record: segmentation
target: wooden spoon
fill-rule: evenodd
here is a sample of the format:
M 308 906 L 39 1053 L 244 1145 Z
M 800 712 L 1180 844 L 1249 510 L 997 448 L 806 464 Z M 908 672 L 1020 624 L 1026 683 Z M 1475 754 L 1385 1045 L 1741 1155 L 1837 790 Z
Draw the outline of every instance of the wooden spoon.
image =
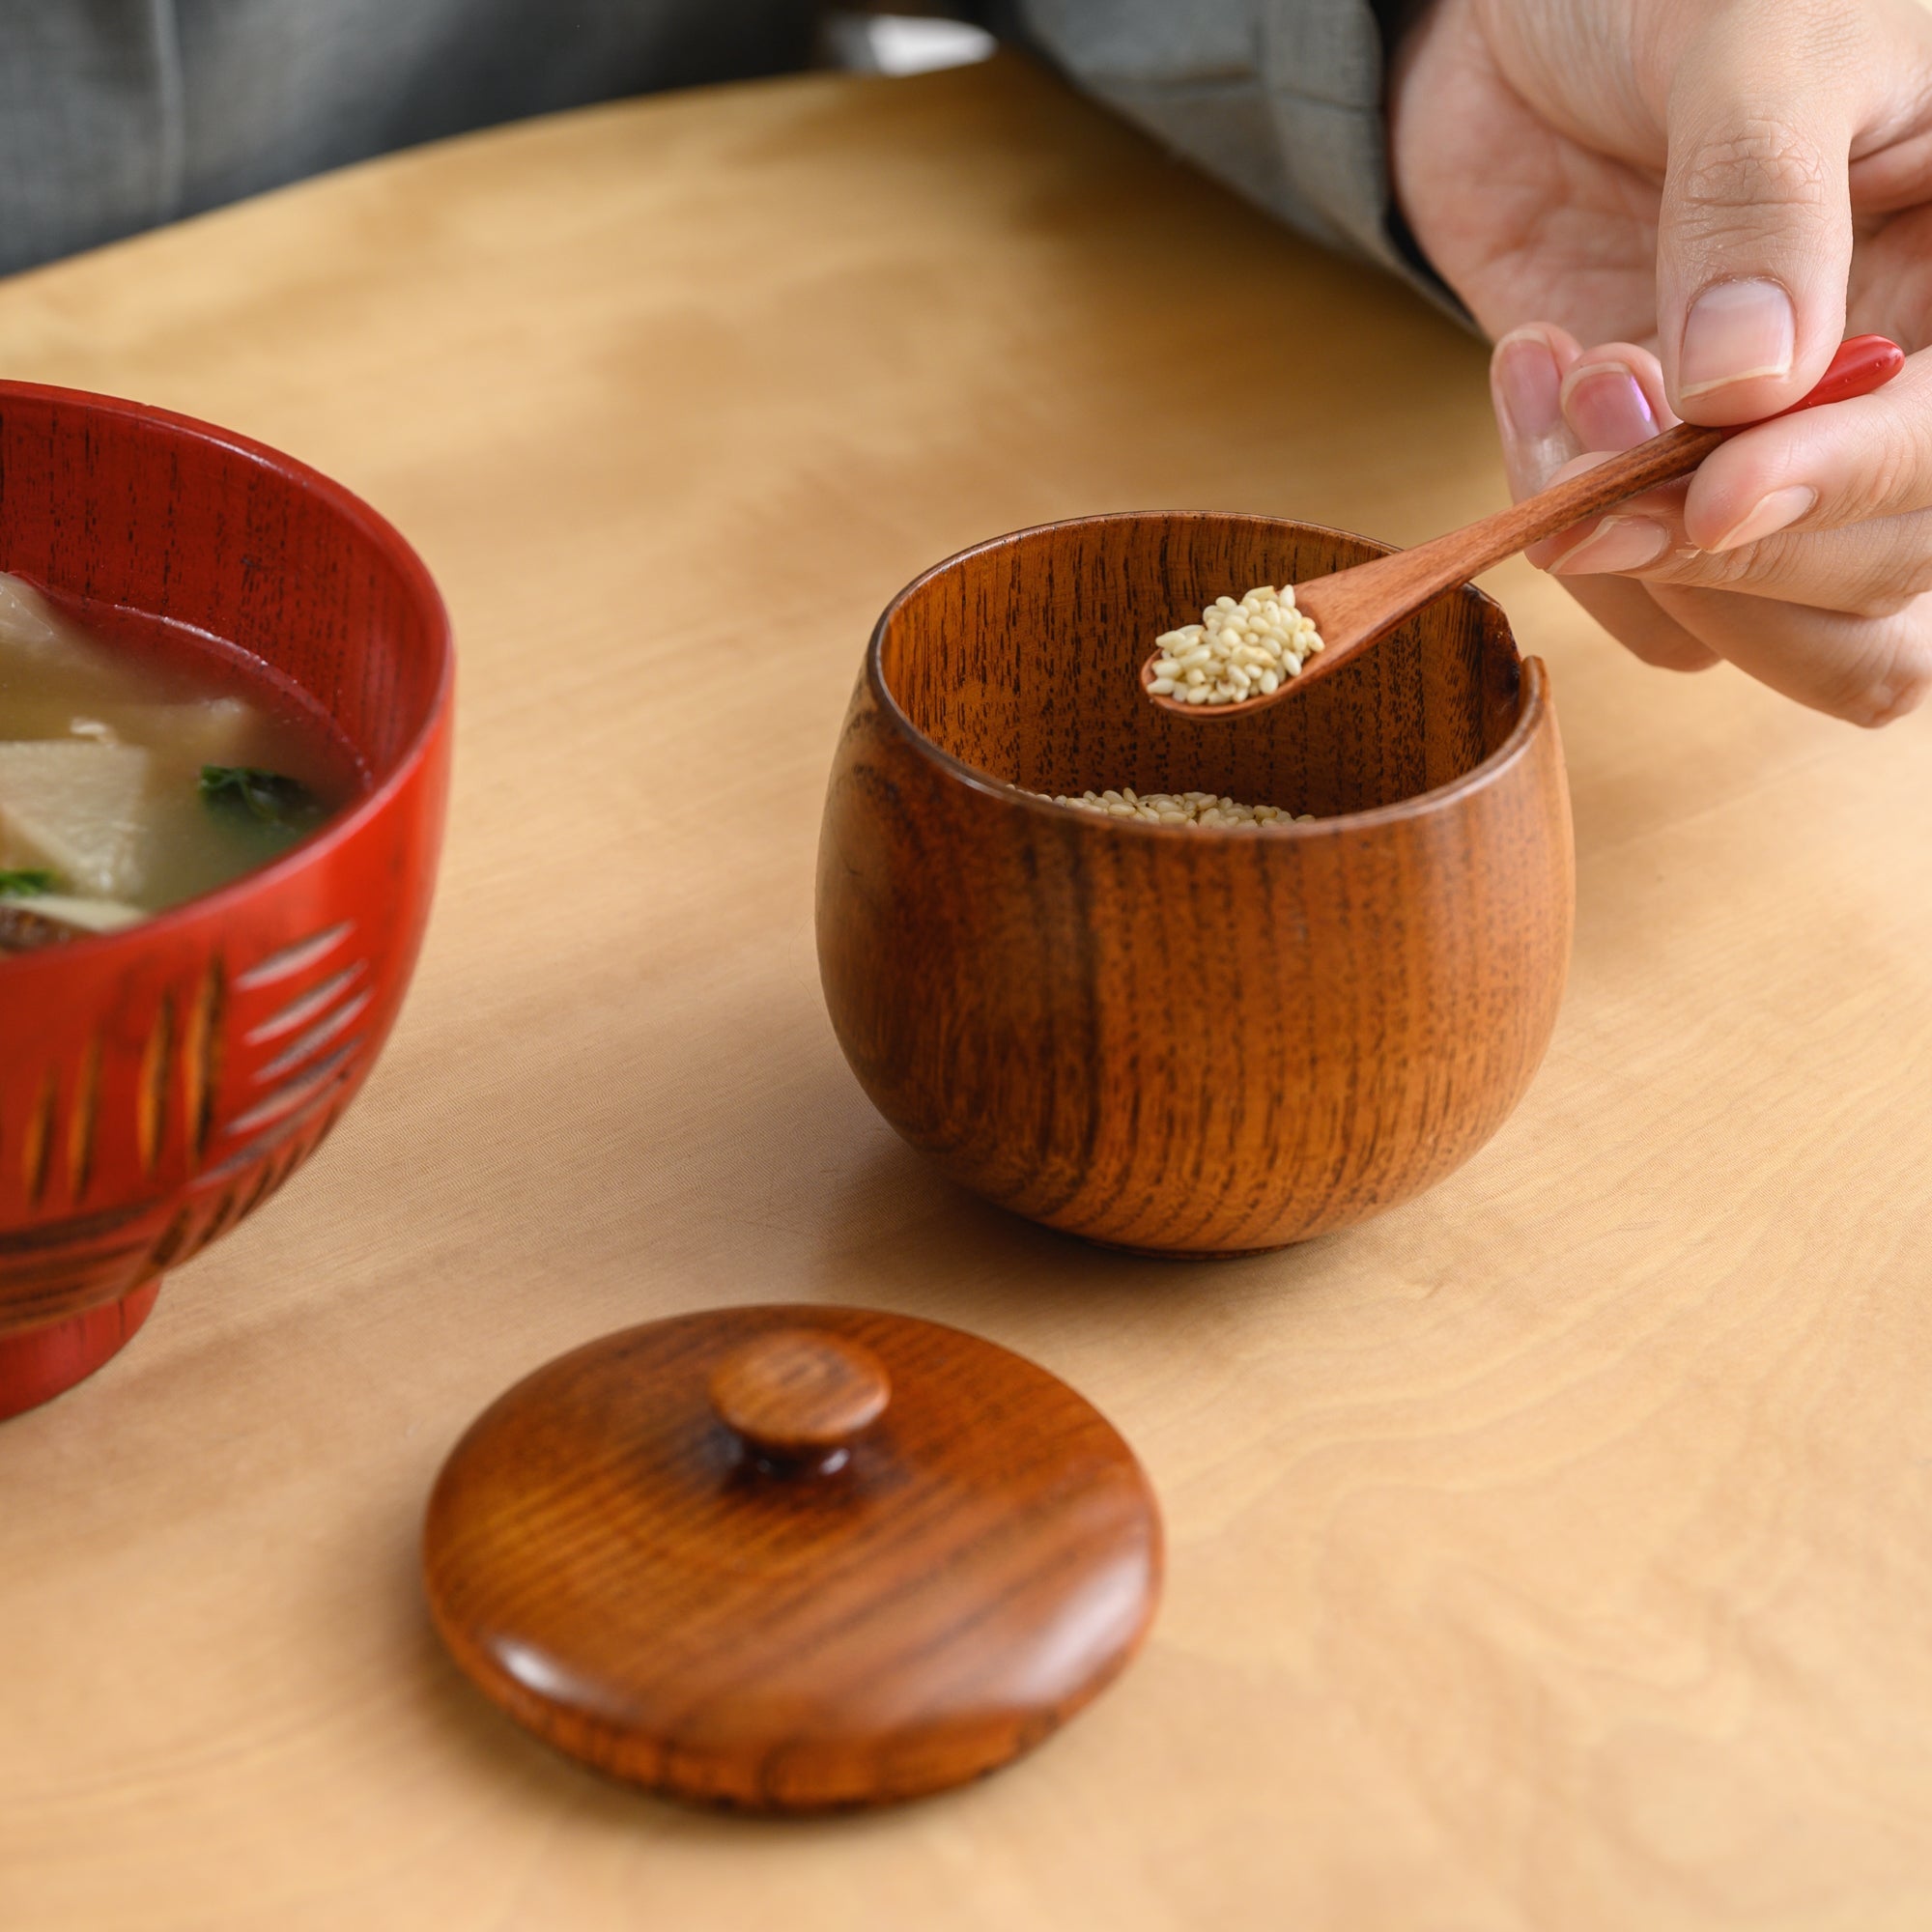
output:
M 1690 474 L 1717 446 L 1751 424 L 1713 428 L 1685 423 L 1513 506 L 1428 543 L 1294 586 L 1296 607 L 1313 620 L 1324 642 L 1321 650 L 1270 694 L 1220 704 L 1192 704 L 1147 690 L 1165 652 L 1157 648 L 1142 667 L 1142 685 L 1151 703 L 1199 723 L 1248 715 L 1282 700 L 1348 662 L 1435 597 L 1539 540 L 1550 537 L 1637 494 Z M 1883 336 L 1867 335 L 1846 340 L 1816 388 L 1781 414 L 1871 393 L 1890 381 L 1904 365 L 1905 352 Z

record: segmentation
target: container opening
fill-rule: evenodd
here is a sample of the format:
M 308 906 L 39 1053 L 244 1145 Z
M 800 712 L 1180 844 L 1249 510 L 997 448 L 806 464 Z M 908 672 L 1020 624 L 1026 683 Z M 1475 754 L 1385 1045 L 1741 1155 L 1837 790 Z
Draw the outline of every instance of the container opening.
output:
M 1382 554 L 1363 539 L 1269 519 L 1202 513 L 1116 516 L 1047 527 L 994 543 L 921 582 L 889 614 L 880 649 L 885 687 L 916 728 L 952 756 L 998 781 L 1055 795 L 1130 785 L 1139 792 L 1201 790 L 1327 816 L 1398 803 L 1462 778 L 1504 743 L 1520 713 L 1520 658 L 1499 609 L 1470 591 L 1448 592 L 1366 654 L 1304 695 L 1251 717 L 1198 724 L 1161 714 L 1139 695 L 1138 669 L 1156 634 L 1198 617 L 1212 597 L 1306 579 Z

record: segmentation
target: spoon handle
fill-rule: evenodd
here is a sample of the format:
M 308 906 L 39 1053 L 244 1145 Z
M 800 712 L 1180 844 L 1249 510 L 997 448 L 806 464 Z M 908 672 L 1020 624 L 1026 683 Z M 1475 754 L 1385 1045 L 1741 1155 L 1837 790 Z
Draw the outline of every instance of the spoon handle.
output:
M 1714 428 L 1686 423 L 1510 507 L 1437 539 L 1297 587 L 1297 594 L 1332 647 L 1311 663 L 1298 685 L 1382 635 L 1438 593 L 1466 581 L 1509 556 L 1648 489 L 1689 475 L 1717 446 L 1751 424 Z M 1906 360 L 1902 350 L 1882 336 L 1864 335 L 1844 342 L 1818 386 L 1784 413 L 1868 394 L 1892 379 Z
M 1403 554 L 1417 560 L 1439 554 L 1446 571 L 1437 588 L 1445 588 L 1635 495 L 1691 473 L 1717 447 L 1750 424 L 1714 428 L 1685 423 L 1569 479 L 1462 529 Z M 1870 393 L 1890 380 L 1904 364 L 1904 352 L 1885 337 L 1866 335 L 1845 341 L 1816 387 L 1780 415 Z

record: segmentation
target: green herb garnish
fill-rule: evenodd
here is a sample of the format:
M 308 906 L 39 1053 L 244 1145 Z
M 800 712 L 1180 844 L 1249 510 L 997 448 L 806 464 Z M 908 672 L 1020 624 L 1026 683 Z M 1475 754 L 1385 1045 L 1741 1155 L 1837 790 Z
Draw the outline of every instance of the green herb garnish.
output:
M 0 869 L 0 897 L 23 897 L 55 893 L 59 887 L 56 875 L 49 870 L 38 868 Z
M 201 795 L 212 807 L 246 814 L 254 822 L 299 836 L 314 827 L 327 814 L 323 806 L 305 786 L 286 776 L 256 768 L 205 765 L 201 770 L 199 788 Z

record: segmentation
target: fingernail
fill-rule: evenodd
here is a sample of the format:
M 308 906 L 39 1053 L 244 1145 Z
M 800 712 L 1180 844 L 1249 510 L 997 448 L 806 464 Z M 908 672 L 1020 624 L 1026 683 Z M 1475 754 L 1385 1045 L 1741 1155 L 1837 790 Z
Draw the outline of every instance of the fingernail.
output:
M 1492 391 L 1501 433 L 1502 451 L 1513 496 L 1520 499 L 1541 488 L 1573 453 L 1561 405 L 1561 368 L 1547 337 L 1538 329 L 1526 328 L 1500 339 L 1492 362 Z
M 1785 376 L 1791 370 L 1795 349 L 1795 315 L 1789 296 L 1780 285 L 1761 278 L 1718 283 L 1704 291 L 1692 307 L 1686 324 L 1679 367 L 1679 394 L 1687 400 L 1741 381 Z
M 1562 427 L 1561 376 L 1548 343 L 1541 333 L 1531 330 L 1504 338 L 1497 346 L 1495 364 L 1496 398 L 1507 435 L 1520 444 L 1530 444 L 1548 438 Z
M 1783 488 L 1770 493 L 1731 528 L 1706 548 L 1719 552 L 1730 550 L 1762 540 L 1787 527 L 1810 511 L 1818 500 L 1818 492 L 1811 487 L 1800 485 Z
M 1611 362 L 1584 365 L 1572 371 L 1562 385 L 1564 413 L 1585 449 L 1621 451 L 1657 435 L 1659 425 L 1641 387 L 1626 364 Z
M 1645 518 L 1605 517 L 1591 537 L 1550 566 L 1552 575 L 1571 576 L 1623 572 L 1637 569 L 1657 560 L 1668 546 L 1670 536 L 1664 526 Z

